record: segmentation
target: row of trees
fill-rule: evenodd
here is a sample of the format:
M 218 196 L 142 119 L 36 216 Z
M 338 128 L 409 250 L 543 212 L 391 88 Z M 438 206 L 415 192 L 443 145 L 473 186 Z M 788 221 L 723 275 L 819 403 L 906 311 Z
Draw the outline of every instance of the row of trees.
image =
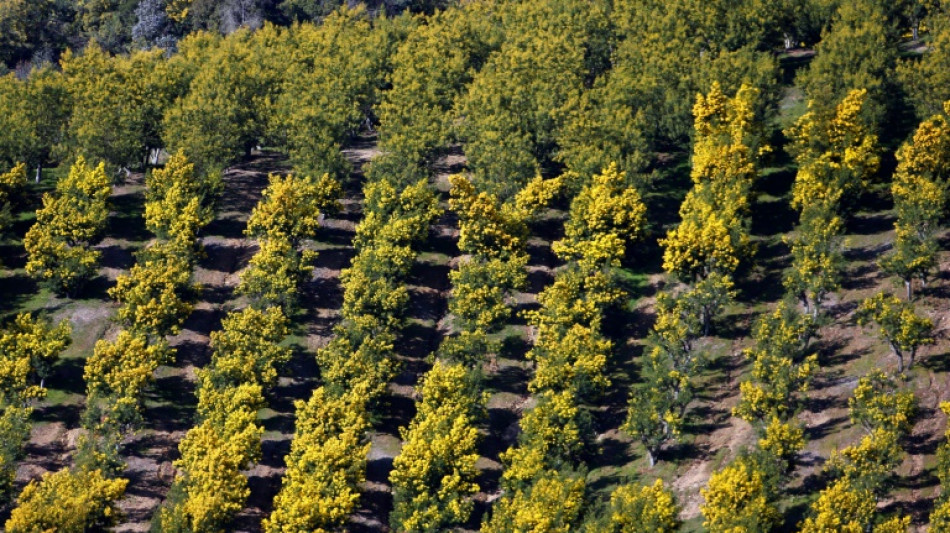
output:
M 198 252 L 198 231 L 210 221 L 216 180 L 195 175 L 194 166 L 180 154 L 172 157 L 163 169 L 157 169 L 146 177 L 145 223 L 157 238 L 137 254 L 137 262 L 128 273 L 120 275 L 110 294 L 120 305 L 116 316 L 124 328 L 113 340 L 99 340 L 85 363 L 84 376 L 87 386 L 86 408 L 82 417 L 83 433 L 79 440 L 74 466 L 43 478 L 39 483 L 33 482 L 23 492 L 7 526 L 11 530 L 33 531 L 39 525 L 65 531 L 77 531 L 112 523 L 119 517 L 113 503 L 122 496 L 128 480 L 120 477 L 125 466 L 120 454 L 121 442 L 143 425 L 143 395 L 157 368 L 173 360 L 174 350 L 167 345 L 166 337 L 178 332 L 192 309 L 193 286 L 190 281 Z M 101 181 L 106 177 L 101 163 L 91 176 Z M 61 509 L 61 513 L 45 513 L 49 505 Z
M 48 67 L 33 70 L 23 80 L 12 74 L 0 77 L 0 167 L 5 172 L 21 161 L 36 169 L 38 180 L 43 166 L 60 161 L 70 161 L 79 154 L 106 162 L 110 173 L 155 165 L 160 148 L 174 154 L 182 149 L 202 174 L 225 168 L 257 146 L 268 145 L 288 153 L 300 173 L 316 176 L 343 171 L 346 167 L 339 144 L 355 133 L 371 113 L 386 74 L 386 59 L 393 44 L 413 21 L 409 18 L 371 20 L 364 9 L 340 9 L 318 26 L 309 23 L 283 28 L 269 25 L 256 32 L 243 30 L 226 37 L 204 32 L 193 33 L 179 43 L 177 53 L 169 55 L 160 50 L 138 50 L 125 55 L 112 55 L 94 42 L 78 53 L 66 52 L 60 60 L 61 71 Z
M 535 405 L 523 415 L 518 443 L 501 455 L 506 468 L 502 476 L 503 494 L 483 523 L 482 531 L 561 530 L 580 526 L 584 520 L 586 484 L 578 469 L 583 467 L 585 454 L 592 442 L 589 416 L 584 406 L 610 383 L 604 371 L 614 345 L 602 332 L 604 313 L 624 298 L 613 273 L 626 253 L 627 245 L 643 233 L 645 208 L 636 189 L 626 186 L 624 173 L 614 164 L 590 179 L 572 201 L 564 237 L 551 247 L 567 264 L 556 274 L 554 282 L 539 295 L 540 309 L 526 314 L 534 329 L 534 345 L 527 356 L 535 362 L 535 372 L 528 389 L 535 395 Z M 672 503 L 661 509 L 644 510 L 644 503 L 653 498 L 669 501 L 669 497 L 658 484 L 657 491 L 626 486 L 615 493 L 614 505 L 619 508 L 640 509 L 640 515 L 611 515 L 611 529 L 637 531 L 648 524 L 637 522 L 655 511 L 662 513 L 660 530 L 671 530 L 675 523 L 675 507 Z
M 664 444 L 679 439 L 696 379 L 706 362 L 697 341 L 711 332 L 714 319 L 735 296 L 733 273 L 752 252 L 748 230 L 750 192 L 757 176 L 757 160 L 768 148 L 760 145 L 761 130 L 754 114 L 759 92 L 744 85 L 732 99 L 724 94 L 717 83 L 709 94 L 699 96 L 694 107 L 696 137 L 692 171 L 693 186 L 680 207 L 681 222 L 659 241 L 664 248 L 664 269 L 685 286 L 657 295 L 657 317 L 650 339 L 650 347 L 641 370 L 642 382 L 633 389 L 625 430 L 644 445 L 652 466 Z
M 329 344 L 317 351 L 317 361 L 321 371 L 322 386 L 316 389 L 308 402 L 297 401 L 297 422 L 290 454 L 286 457 L 287 469 L 271 515 L 264 523 L 265 530 L 271 532 L 294 530 L 326 530 L 341 527 L 356 507 L 359 497 L 359 485 L 365 478 L 368 447 L 366 432 L 369 426 L 369 411 L 396 372 L 397 363 L 394 345 L 406 321 L 409 293 L 404 283 L 416 255 L 412 245 L 426 239 L 431 222 L 440 212 L 436 198 L 424 180 L 400 189 L 388 180 L 371 180 L 364 186 L 363 219 L 358 226 L 354 242 L 357 252 L 349 268 L 342 271 L 343 297 L 342 317 Z
M 807 312 L 801 315 L 786 298 L 773 312 L 762 316 L 754 329 L 755 346 L 745 353 L 754 362 L 750 379 L 740 385 L 741 397 L 732 414 L 753 424 L 760 436 L 756 450 L 742 455 L 726 468 L 714 474 L 704 492 L 706 525 L 711 531 L 726 531 L 734 527 L 769 529 L 781 519 L 776 505 L 782 489 L 783 472 L 793 466 L 795 454 L 805 446 L 804 433 L 793 419 L 818 368 L 816 355 L 808 355 L 810 340 L 817 335 L 824 299 L 838 288 L 844 265 L 841 249 L 844 218 L 850 214 L 855 198 L 878 168 L 878 147 L 866 109 L 868 91 L 855 89 L 834 108 L 815 106 L 788 132 L 799 168 L 792 194 L 793 205 L 801 210 L 801 223 L 791 243 L 793 263 L 785 282 L 790 295 L 798 298 Z M 876 515 L 877 501 L 888 491 L 888 482 L 901 460 L 900 440 L 911 430 L 917 400 L 884 372 L 878 369 L 860 379 L 849 402 L 851 422 L 867 431 L 860 442 L 834 452 L 824 468 L 828 485 L 811 507 L 811 513 L 800 525 L 802 531 L 824 531 L 830 528 L 879 532 L 906 531 L 910 517 L 883 519 Z M 898 359 L 898 371 L 903 373 L 905 355 L 912 363 L 919 347 L 933 342 L 933 322 L 916 314 L 911 300 L 913 280 L 929 275 L 936 253 L 935 244 L 924 245 L 933 236 L 944 205 L 945 186 L 932 168 L 943 156 L 940 117 L 924 121 L 914 138 L 898 151 L 899 165 L 892 188 L 897 209 L 897 240 L 893 251 L 880 262 L 885 271 L 896 273 L 906 286 L 908 302 L 884 292 L 862 301 L 854 317 L 859 325 L 875 325 Z M 918 269 L 915 273 L 894 266 L 904 264 Z M 910 225 L 920 226 L 919 234 Z

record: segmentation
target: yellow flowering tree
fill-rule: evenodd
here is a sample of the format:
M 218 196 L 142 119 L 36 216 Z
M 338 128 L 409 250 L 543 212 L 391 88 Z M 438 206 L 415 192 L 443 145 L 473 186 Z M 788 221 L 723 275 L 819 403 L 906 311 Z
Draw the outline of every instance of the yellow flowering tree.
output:
M 118 521 L 120 514 L 115 504 L 124 494 L 128 481 L 124 479 L 110 479 L 98 470 L 76 470 L 64 469 L 54 473 L 47 473 L 38 481 L 32 481 L 23 490 L 17 500 L 17 504 L 6 523 L 6 531 L 20 533 L 32 533 L 42 531 L 54 531 L 66 533 L 80 533 L 94 529 L 107 528 Z
M 754 331 L 755 346 L 743 352 L 753 363 L 750 379 L 740 383 L 741 400 L 733 410 L 733 415 L 758 425 L 761 430 L 775 418 L 786 421 L 794 414 L 818 369 L 817 354 L 807 354 L 809 341 L 817 333 L 817 325 L 813 317 L 799 313 L 784 300 L 770 313 L 763 315 L 756 324 Z
M 389 517 L 394 530 L 409 532 L 434 532 L 465 522 L 473 509 L 472 497 L 479 489 L 476 479 L 478 474 L 475 464 L 478 459 L 477 444 L 479 437 L 475 424 L 482 399 L 474 379 L 462 365 L 437 362 L 426 375 L 421 386 L 422 399 L 418 405 L 417 412 L 409 426 L 401 431 L 405 444 L 394 460 L 390 480 L 393 485 L 394 510 Z
M 619 486 L 611 493 L 609 514 L 610 526 L 609 531 L 613 533 L 636 533 L 648 531 L 658 533 L 673 533 L 679 529 L 680 523 L 678 518 L 679 510 L 672 493 L 664 487 L 662 480 L 657 479 L 653 485 L 641 485 L 627 484 Z
M 913 299 L 913 283 L 918 280 L 925 286 L 928 278 L 936 266 L 938 246 L 936 236 L 946 203 L 947 168 L 950 163 L 950 125 L 944 115 L 936 115 L 920 124 L 912 139 L 897 151 L 898 166 L 891 187 L 897 218 L 895 224 L 896 238 L 893 251 L 881 260 L 880 265 L 886 272 L 899 277 L 905 286 L 907 300 Z M 945 106 L 950 110 L 950 101 Z
M 886 483 L 902 460 L 902 450 L 898 443 L 898 434 L 879 427 L 863 437 L 859 443 L 834 451 L 825 465 L 825 470 L 833 476 L 847 480 L 853 486 L 871 491 L 877 495 L 886 491 Z
M 586 490 L 584 478 L 550 472 L 545 474 L 529 487 L 516 490 L 512 493 L 504 496 L 493 505 L 491 515 L 483 523 L 481 529 L 482 533 L 514 533 L 528 531 L 539 533 L 567 533 L 575 530 L 580 520 L 583 509 Z
M 911 302 L 903 302 L 895 296 L 882 292 L 861 302 L 856 314 L 857 323 L 863 326 L 873 324 L 878 327 L 880 336 L 887 342 L 898 361 L 898 372 L 903 374 L 906 355 L 908 357 L 907 368 L 913 367 L 919 347 L 935 343 L 933 335 L 934 325 L 930 319 L 918 315 Z
M 50 283 L 56 291 L 65 294 L 72 294 L 86 281 L 95 275 L 100 252 L 89 249 L 92 240 L 104 230 L 107 212 L 107 200 L 111 192 L 111 182 L 106 174 L 104 164 L 91 168 L 81 156 L 72 166 L 68 174 L 57 183 L 56 194 L 44 194 L 42 208 L 37 211 L 37 219 L 24 238 L 24 243 L 28 256 L 26 272 L 39 280 Z
M 365 400 L 357 392 L 338 397 L 328 394 L 324 387 L 316 389 L 308 402 L 296 401 L 296 425 L 290 453 L 286 458 L 287 470 L 283 478 L 281 490 L 274 499 L 274 510 L 264 522 L 264 530 L 269 533 L 282 533 L 288 531 L 329 531 L 341 526 L 355 509 L 359 498 L 358 485 L 364 481 L 369 443 L 365 442 L 364 432 L 368 426 Z
M 577 261 L 584 272 L 619 266 L 625 254 L 627 245 L 641 236 L 645 223 L 646 208 L 637 190 L 627 185 L 625 175 L 616 164 L 612 164 L 594 177 L 590 183 L 572 201 L 569 220 L 564 224 L 565 238 L 552 244 L 552 250 L 565 261 Z
M 711 476 L 707 488 L 701 489 L 701 493 L 705 501 L 701 509 L 705 519 L 703 524 L 710 533 L 723 533 L 739 531 L 767 531 L 778 523 L 781 516 L 776 506 L 766 477 L 755 460 L 745 455 Z
M 806 518 L 799 528 L 802 533 L 818 533 L 828 531 L 836 531 L 844 533 L 865 533 L 872 521 L 876 507 L 875 497 L 868 491 L 854 488 L 847 479 L 839 479 L 821 492 L 818 499 L 811 506 L 812 516 Z
M 907 434 L 911 429 L 917 406 L 917 401 L 913 391 L 901 391 L 893 379 L 879 369 L 875 369 L 861 378 L 848 401 L 850 418 L 852 423 L 861 425 L 869 434 L 879 428 L 901 435 Z
M 97 340 L 93 353 L 86 361 L 83 375 L 87 385 L 87 404 L 103 399 L 112 406 L 113 416 L 121 419 L 116 422 L 121 425 L 128 425 L 140 421 L 142 394 L 145 388 L 153 379 L 154 372 L 160 365 L 170 363 L 172 353 L 164 342 L 150 345 L 145 337 L 126 331 L 121 331 L 115 341 Z
M 9 225 L 12 216 L 11 207 L 15 198 L 27 183 L 26 166 L 23 162 L 15 165 L 8 171 L 4 172 L 0 171 L 0 236 Z

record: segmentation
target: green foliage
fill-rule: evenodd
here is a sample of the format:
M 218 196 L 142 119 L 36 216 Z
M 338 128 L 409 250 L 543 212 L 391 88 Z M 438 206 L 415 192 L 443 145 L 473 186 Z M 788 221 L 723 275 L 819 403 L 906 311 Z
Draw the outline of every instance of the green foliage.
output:
M 686 405 L 691 397 L 691 390 L 674 374 L 663 363 L 656 355 L 652 355 L 642 370 L 643 384 L 632 389 L 626 420 L 621 429 L 626 433 L 637 440 L 644 446 L 651 467 L 656 464 L 662 447 L 665 443 L 679 439 L 684 421 L 682 416 Z
M 114 168 L 137 168 L 144 167 L 151 150 L 162 147 L 162 118 L 180 90 L 175 77 L 170 74 L 164 52 L 159 49 L 135 52 L 128 56 L 111 56 L 93 41 L 79 56 L 67 50 L 62 59 L 64 82 L 69 92 L 73 106 L 67 130 L 67 144 L 70 150 L 96 160 L 106 161 Z
M 583 91 L 585 79 L 599 69 L 607 48 L 599 48 L 607 38 L 608 22 L 604 3 L 570 0 L 556 3 L 539 2 L 510 4 L 503 13 L 502 21 L 506 38 L 497 51 L 491 53 L 457 104 L 457 112 L 460 117 L 459 132 L 469 164 L 481 189 L 507 199 L 520 189 L 544 167 L 550 165 L 556 152 L 557 137 L 564 121 L 560 108 Z
M 17 501 L 17 506 L 6 523 L 6 530 L 10 532 L 38 533 L 49 531 L 68 533 L 80 533 L 94 529 L 106 528 L 116 523 L 119 513 L 114 503 L 124 494 L 128 479 L 108 479 L 98 470 L 74 470 L 64 469 L 57 472 L 44 474 L 40 481 L 32 481 L 24 488 Z
M 843 98 L 849 91 L 860 89 L 868 91 L 868 100 L 865 112 L 869 119 L 872 131 L 883 125 L 887 112 L 893 107 L 890 81 L 896 64 L 897 50 L 883 8 L 886 3 L 862 1 L 840 3 L 831 27 L 823 32 L 821 42 L 817 47 L 817 55 L 807 70 L 802 73 L 796 81 L 803 89 L 815 108 L 828 108 Z
M 26 184 L 26 168 L 23 163 L 19 163 L 6 172 L 0 172 L 0 236 L 2 236 L 5 230 L 10 224 L 12 217 L 11 209 L 16 198 Z
M 378 98 L 377 91 L 382 82 L 385 56 L 387 49 L 387 33 L 375 27 L 363 8 L 349 9 L 342 8 L 331 14 L 318 26 L 308 24 L 295 26 L 281 38 L 279 53 L 290 54 L 289 63 L 282 65 L 280 94 L 275 99 L 273 116 L 266 117 L 270 136 L 286 149 L 296 169 L 306 174 L 341 174 L 349 167 L 340 150 L 340 144 L 356 132 Z M 264 43 L 259 46 L 278 47 Z
M 52 158 L 57 147 L 63 141 L 65 128 L 71 109 L 71 100 L 62 74 L 52 68 L 35 68 L 23 82 L 12 73 L 0 78 L 0 166 L 12 165 L 20 161 L 38 170 Z
M 69 174 L 58 182 L 55 195 L 44 194 L 42 208 L 37 211 L 37 220 L 23 239 L 28 256 L 26 270 L 28 274 L 51 285 L 58 293 L 74 293 L 85 281 L 94 276 L 100 252 L 89 249 L 91 241 L 101 233 L 105 226 L 107 211 L 107 199 L 111 192 L 110 181 L 101 162 L 97 167 L 89 167 L 81 156 L 70 168 Z
M 950 99 L 950 87 L 947 76 L 950 71 L 950 18 L 945 11 L 939 10 L 926 19 L 926 25 L 931 29 L 926 53 L 919 58 L 913 58 L 900 62 L 897 67 L 898 80 L 913 106 L 918 119 L 923 121 L 943 111 L 945 102 Z
M 386 176 L 403 185 L 418 181 L 423 166 L 432 163 L 439 151 L 450 143 L 453 137 L 453 120 L 452 107 L 490 51 L 495 47 L 497 16 L 489 6 L 473 3 L 459 9 L 451 9 L 417 21 L 389 58 L 392 68 L 390 79 L 392 87 L 381 95 L 381 101 L 376 109 L 380 121 L 379 132 L 383 155 L 372 162 L 369 171 L 371 175 Z
M 13 498 L 14 483 L 16 476 L 17 464 L 25 455 L 24 448 L 30 437 L 31 429 L 30 417 L 33 409 L 29 407 L 6 406 L 0 416 L 0 501 L 7 505 Z
M 882 292 L 861 302 L 856 314 L 858 324 L 864 326 L 872 324 L 877 325 L 880 337 L 886 341 L 898 359 L 898 373 L 904 373 L 904 355 L 909 357 L 908 368 L 913 366 L 919 347 L 935 343 L 933 335 L 934 325 L 930 319 L 917 315 L 911 302 L 903 302 L 895 296 Z
M 170 152 L 175 153 L 181 149 L 201 174 L 224 169 L 255 146 L 265 130 L 264 118 L 260 114 L 261 103 L 267 96 L 269 90 L 277 90 L 270 70 L 280 66 L 256 61 L 250 35 L 246 30 L 240 30 L 223 39 L 218 40 L 193 62 L 194 73 L 186 94 L 176 100 L 165 113 L 162 125 L 162 138 Z

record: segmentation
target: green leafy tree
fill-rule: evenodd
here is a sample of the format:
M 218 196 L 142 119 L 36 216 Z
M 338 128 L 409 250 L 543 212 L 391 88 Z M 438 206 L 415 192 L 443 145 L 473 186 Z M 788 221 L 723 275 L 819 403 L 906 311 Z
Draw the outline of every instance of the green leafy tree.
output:
M 297 171 L 307 174 L 341 174 L 349 167 L 340 150 L 340 145 L 352 135 L 368 117 L 378 97 L 378 90 L 382 83 L 388 34 L 376 28 L 363 8 L 350 9 L 342 8 L 328 15 L 320 25 L 303 24 L 292 28 L 287 42 L 280 45 L 295 51 L 288 64 L 282 65 L 280 94 L 275 99 L 273 115 L 267 116 L 269 135 L 276 139 L 279 146 L 285 147 Z
M 25 446 L 30 437 L 32 426 L 30 422 L 32 407 L 21 407 L 9 405 L 5 407 L 0 415 L 0 501 L 7 505 L 14 497 L 14 484 L 18 463 L 25 455 Z
M 926 18 L 926 24 L 929 29 L 930 38 L 927 44 L 927 51 L 918 58 L 911 58 L 900 62 L 897 67 L 897 77 L 901 84 L 900 88 L 905 91 L 916 113 L 918 120 L 924 121 L 943 111 L 945 102 L 950 100 L 950 90 L 947 77 L 950 67 L 950 16 L 943 10 L 938 10 Z
M 557 135 L 564 121 L 558 111 L 569 99 L 582 92 L 585 79 L 596 66 L 589 64 L 602 59 L 593 45 L 607 32 L 606 8 L 598 3 L 569 1 L 556 4 L 538 3 L 511 5 L 503 21 L 507 39 L 488 57 L 463 96 L 457 101 L 457 113 L 462 118 L 458 127 L 468 161 L 480 189 L 495 193 L 501 198 L 509 198 L 552 161 L 557 145 Z
M 392 68 L 390 76 L 392 88 L 382 93 L 376 111 L 380 120 L 379 130 L 380 144 L 384 154 L 370 163 L 369 175 L 387 176 L 402 184 L 412 183 L 424 176 L 424 167 L 433 163 L 437 155 L 451 143 L 454 137 L 452 105 L 464 92 L 479 67 L 500 39 L 495 28 L 498 16 L 489 6 L 473 3 L 463 7 L 437 12 L 420 24 L 414 24 L 389 58 Z
M 795 234 L 783 239 L 790 246 L 793 260 L 791 269 L 787 272 L 783 283 L 788 292 L 794 295 L 802 304 L 806 312 L 814 318 L 818 317 L 828 296 L 839 288 L 844 267 L 843 246 L 843 221 L 824 206 L 805 207 Z
M 250 151 L 264 135 L 266 124 L 260 112 L 260 102 L 267 98 L 268 88 L 276 90 L 277 84 L 267 76 L 268 68 L 278 66 L 258 64 L 254 69 L 248 69 L 255 57 L 247 30 L 239 30 L 208 48 L 196 59 L 193 76 L 186 94 L 176 100 L 164 115 L 162 126 L 162 138 L 171 153 L 182 151 L 201 173 L 222 170 Z
M 670 383 L 679 380 L 669 372 L 663 373 L 667 368 L 655 357 L 651 357 L 643 371 L 644 382 L 632 390 L 626 419 L 621 429 L 644 446 L 650 466 L 655 466 L 662 448 L 666 443 L 675 441 L 680 437 L 684 421 L 682 416 L 684 401 L 688 401 L 689 391 L 680 383 Z M 674 393 L 680 391 L 679 397 Z
M 112 168 L 131 169 L 145 167 L 153 150 L 162 147 L 161 136 L 162 117 L 179 91 L 174 77 L 170 74 L 163 50 L 137 51 L 128 56 L 111 56 L 94 41 L 78 55 L 68 51 L 61 60 L 65 85 L 69 92 L 73 106 L 67 129 L 67 144 L 73 152 L 108 162 Z
M 863 89 L 868 91 L 867 113 L 873 132 L 881 126 L 891 108 L 891 82 L 897 58 L 897 47 L 883 8 L 886 2 L 841 2 L 830 28 L 823 32 L 821 41 L 817 48 L 817 56 L 806 71 L 799 75 L 797 81 L 815 107 L 830 106 L 844 98 L 849 91 Z
M 62 74 L 49 67 L 33 69 L 25 80 L 20 80 L 12 73 L 0 78 L 0 165 L 11 165 L 21 161 L 36 169 L 36 182 L 41 178 L 42 168 L 54 158 L 57 147 L 63 142 L 65 129 L 72 105 Z
M 8 171 L 0 174 L 0 234 L 1 236 L 10 224 L 12 217 L 12 208 L 14 201 L 26 184 L 26 169 L 25 164 L 21 163 L 14 166 Z

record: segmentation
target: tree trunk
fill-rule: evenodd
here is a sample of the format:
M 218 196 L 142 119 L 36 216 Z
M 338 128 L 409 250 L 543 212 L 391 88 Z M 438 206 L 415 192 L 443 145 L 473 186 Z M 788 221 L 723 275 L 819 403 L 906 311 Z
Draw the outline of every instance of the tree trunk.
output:
M 649 463 L 649 465 L 652 469 L 655 466 L 656 460 L 654 453 L 656 453 L 654 451 L 648 448 L 647 450 L 647 454 Z
M 913 301 L 913 297 L 912 278 L 904 279 L 904 283 L 906 291 L 906 298 L 908 302 Z
M 791 49 L 792 47 L 793 49 L 794 44 L 792 36 L 788 33 L 784 33 L 784 46 L 786 51 Z
M 920 22 L 919 20 L 915 20 L 912 27 L 912 38 L 914 42 L 919 41 L 919 34 Z
M 38 164 L 37 166 L 35 178 L 35 183 L 40 183 L 42 172 L 42 164 Z
M 892 349 L 897 357 L 898 359 L 898 373 L 903 374 L 904 370 L 904 361 L 903 354 L 897 349 L 892 346 Z
M 908 370 L 913 368 L 914 364 L 915 364 L 916 352 L 916 348 L 911 350 L 909 355 Z

